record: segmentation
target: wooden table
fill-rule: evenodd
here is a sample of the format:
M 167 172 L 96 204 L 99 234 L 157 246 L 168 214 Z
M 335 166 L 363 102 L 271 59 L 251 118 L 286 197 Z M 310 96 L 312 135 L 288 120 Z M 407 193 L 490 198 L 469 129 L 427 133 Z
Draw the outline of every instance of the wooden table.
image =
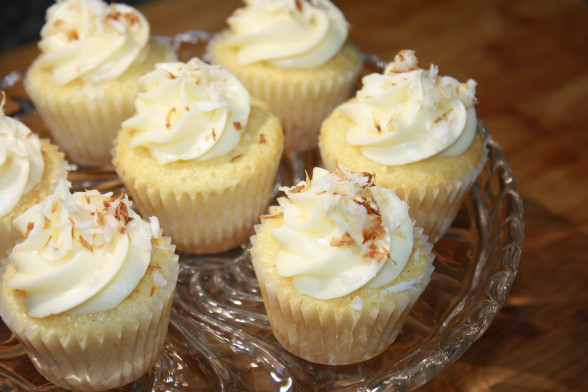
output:
M 525 240 L 520 270 L 509 298 L 489 329 L 461 359 L 447 367 L 419 391 L 585 391 L 588 384 L 588 120 L 588 3 L 577 0 L 505 0 L 483 1 L 455 0 L 335 0 L 351 24 L 351 37 L 365 52 L 376 53 L 386 60 L 391 60 L 399 49 L 414 49 L 422 65 L 437 64 L 442 73 L 464 80 L 472 76 L 478 83 L 479 114 L 505 152 L 507 160 L 515 172 L 525 208 Z M 191 29 L 218 31 L 224 27 L 226 17 L 242 3 L 237 0 L 161 0 L 145 3 L 140 8 L 150 21 L 153 33 L 168 35 Z M 25 69 L 37 52 L 35 45 L 31 44 L 0 55 L 0 76 L 13 69 Z

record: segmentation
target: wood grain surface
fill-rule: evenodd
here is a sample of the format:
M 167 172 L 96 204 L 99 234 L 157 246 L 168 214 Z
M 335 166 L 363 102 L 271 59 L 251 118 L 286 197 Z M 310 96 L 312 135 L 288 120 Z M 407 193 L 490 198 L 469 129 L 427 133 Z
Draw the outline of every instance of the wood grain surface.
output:
M 588 28 L 588 2 L 577 0 L 442 0 L 334 0 L 351 24 L 350 38 L 365 52 L 377 54 L 390 61 L 400 49 L 414 49 L 422 65 L 437 64 L 441 73 L 465 80 L 471 77 L 478 82 L 478 114 L 504 149 L 506 157 L 516 176 L 525 211 L 525 240 L 519 274 L 505 305 L 485 334 L 456 362 L 447 367 L 418 391 L 584 391 L 588 389 Z M 226 18 L 242 3 L 237 0 L 158 0 L 145 3 L 139 7 L 150 21 L 153 33 L 168 35 L 191 29 L 218 31 L 224 27 Z M 34 43 L 0 55 L 0 74 L 26 67 L 38 51 Z

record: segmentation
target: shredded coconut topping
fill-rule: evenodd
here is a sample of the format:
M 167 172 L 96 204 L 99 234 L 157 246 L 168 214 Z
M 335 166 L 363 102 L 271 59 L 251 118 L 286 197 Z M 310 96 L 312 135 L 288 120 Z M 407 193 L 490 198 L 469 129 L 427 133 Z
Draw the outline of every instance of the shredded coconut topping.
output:
M 111 193 L 101 194 L 96 190 L 90 190 L 83 192 L 69 193 L 69 184 L 64 180 L 58 187 L 55 194 L 47 198 L 41 207 L 41 221 L 51 221 L 54 228 L 60 227 L 60 232 L 70 233 L 74 253 L 80 246 L 93 251 L 109 244 L 117 233 L 124 234 L 129 229 L 137 228 L 140 230 L 133 230 L 134 235 L 132 239 L 135 244 L 142 249 L 150 249 L 150 245 L 153 229 L 157 229 L 158 225 L 156 218 L 151 218 L 151 226 L 144 225 L 139 216 L 131 209 L 132 203 L 126 194 L 121 194 L 116 197 Z M 45 252 L 61 254 L 69 250 L 63 247 L 63 238 L 59 235 L 55 235 L 47 244 Z M 35 222 L 28 222 L 34 226 L 39 219 Z
M 353 173 L 340 166 L 331 172 L 318 168 L 314 168 L 312 181 L 309 177 L 295 186 L 279 188 L 287 195 L 277 200 L 283 209 L 283 226 L 272 230 L 272 237 L 282 246 L 275 263 L 281 276 L 292 276 L 294 286 L 303 293 L 323 299 L 345 295 L 366 284 L 382 285 L 395 278 L 404 267 L 412 249 L 412 224 L 408 214 L 408 207 L 392 191 L 377 187 L 373 175 L 366 173 Z M 263 219 L 275 218 L 270 216 Z
M 130 294 L 144 275 L 151 259 L 151 238 L 160 236 L 161 231 L 156 217 L 147 222 L 131 209 L 132 204 L 126 195 L 101 194 L 96 190 L 70 193 L 68 181 L 62 180 L 52 194 L 17 217 L 13 222 L 14 227 L 25 235 L 25 240 L 15 246 L 10 255 L 10 260 L 15 269 L 15 274 L 8 283 L 9 288 L 24 290 L 29 314 L 35 318 L 63 312 L 71 314 L 87 313 L 111 309 Z
M 402 50 L 395 56 L 395 60 L 387 65 L 382 74 L 373 73 L 362 78 L 362 88 L 357 93 L 354 101 L 339 106 L 339 110 L 351 121 L 347 133 L 347 142 L 359 148 L 363 155 L 372 160 L 387 165 L 401 165 L 417 162 L 436 155 L 443 156 L 459 155 L 470 147 L 476 132 L 477 117 L 473 105 L 477 102 L 475 96 L 476 81 L 470 79 L 464 84 L 449 76 L 439 76 L 438 67 L 432 64 L 428 69 L 419 68 L 418 61 L 413 50 Z

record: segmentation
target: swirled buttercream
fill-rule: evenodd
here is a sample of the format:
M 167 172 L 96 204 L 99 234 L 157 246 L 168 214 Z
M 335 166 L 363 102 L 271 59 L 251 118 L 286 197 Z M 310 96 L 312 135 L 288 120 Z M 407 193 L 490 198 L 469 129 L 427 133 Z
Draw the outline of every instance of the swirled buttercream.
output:
M 44 170 L 44 162 L 41 150 L 41 144 L 39 138 L 23 123 L 4 114 L 4 100 L 2 100 L 0 111 L 0 217 L 4 216 L 14 209 L 21 197 L 40 183 Z
M 391 190 L 375 186 L 371 175 L 354 173 L 340 167 L 330 173 L 320 168 L 314 168 L 312 181 L 308 179 L 291 188 L 283 187 L 286 195 L 278 200 L 283 209 L 283 226 L 272 230 L 272 236 L 281 246 L 275 262 L 278 274 L 284 277 L 291 277 L 293 286 L 300 292 L 319 299 L 328 299 L 344 296 L 362 287 L 380 287 L 393 281 L 405 267 L 413 248 L 413 228 L 406 203 L 400 200 Z
M 135 102 L 136 114 L 121 125 L 134 129 L 134 133 L 131 142 L 132 147 L 142 146 L 148 149 L 153 157 L 161 164 L 182 160 L 206 160 L 225 154 L 230 151 L 238 144 L 249 117 L 250 107 L 250 95 L 242 84 L 230 73 L 220 66 L 207 64 L 196 57 L 186 63 L 178 62 L 157 64 L 155 70 L 142 77 L 139 82 L 139 93 Z
M 41 52 L 38 62 L 42 66 L 50 69 L 56 83 L 62 85 L 78 79 L 91 83 L 96 83 L 117 78 L 139 57 L 149 38 L 150 30 L 148 23 L 144 16 L 133 7 L 123 4 L 113 3 L 109 5 L 101 0 L 58 0 L 57 3 L 48 8 L 46 15 L 46 22 L 41 31 L 41 39 L 38 45 Z
M 348 32 L 348 24 L 340 10 L 328 0 L 245 0 L 245 7 L 238 9 L 227 19 L 232 35 L 227 43 L 238 49 L 238 60 L 242 65 L 262 61 L 266 61 L 280 68 L 312 68 L 322 65 L 332 58 L 340 49 L 347 38 Z
M 358 92 L 354 101 L 340 106 L 340 110 L 350 119 L 351 125 L 346 136 L 349 144 L 359 147 L 362 153 L 373 161 L 388 165 L 400 165 L 419 161 L 437 155 L 444 156 L 459 155 L 469 148 L 475 135 L 477 122 L 474 106 L 476 102 L 475 93 L 476 82 L 470 79 L 464 84 L 449 76 L 439 76 L 437 67 L 433 65 L 427 70 L 419 68 L 417 59 L 412 50 L 403 50 L 395 57 L 395 61 L 388 64 L 382 74 L 369 74 L 362 79 L 363 86 Z
M 54 193 L 16 218 L 12 224 L 24 235 L 25 240 L 15 246 L 9 257 L 16 274 L 7 282 L 8 287 L 24 291 L 29 314 L 34 317 L 43 317 L 58 313 L 78 314 L 104 311 L 116 306 L 131 293 L 144 275 L 151 258 L 151 238 L 162 235 L 156 218 L 150 218 L 150 222 L 144 221 L 130 208 L 132 203 L 124 196 L 113 197 L 111 193 L 101 194 L 97 190 L 69 193 L 69 182 L 62 180 Z

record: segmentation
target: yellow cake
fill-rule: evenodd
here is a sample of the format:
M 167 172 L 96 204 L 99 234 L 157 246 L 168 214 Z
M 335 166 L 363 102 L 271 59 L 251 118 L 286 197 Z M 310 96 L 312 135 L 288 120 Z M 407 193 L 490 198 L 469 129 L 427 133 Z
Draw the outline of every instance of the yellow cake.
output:
M 166 42 L 149 36 L 150 29 L 147 21 L 136 9 L 124 4 L 108 4 L 100 0 L 62 0 L 47 10 L 46 23 L 41 31 L 40 54 L 27 70 L 24 81 L 25 89 L 58 145 L 67 154 L 68 160 L 85 165 L 110 165 L 112 141 L 122 121 L 133 114 L 137 80 L 144 74 L 152 70 L 156 63 L 174 60 L 176 56 Z
M 475 82 L 460 83 L 449 77 L 440 77 L 433 65 L 429 71 L 420 69 L 413 51 L 401 51 L 383 73 L 368 75 L 363 80 L 363 86 L 356 96 L 336 108 L 322 124 L 319 140 L 319 147 L 324 167 L 330 169 L 343 165 L 354 171 L 366 171 L 374 173 L 378 185 L 391 188 L 398 196 L 409 204 L 411 215 L 434 243 L 448 230 L 470 188 L 481 171 L 487 158 L 484 136 L 478 129 L 475 108 Z
M 114 167 L 143 215 L 158 216 L 165 234 L 171 236 L 179 250 L 195 253 L 215 253 L 232 249 L 248 239 L 261 214 L 265 212 L 270 198 L 283 147 L 282 129 L 276 117 L 271 114 L 264 102 L 251 98 L 240 82 L 222 67 L 209 65 L 196 58 L 186 63 L 158 64 L 157 70 L 147 75 L 141 80 L 136 115 L 124 123 L 115 140 Z
M 388 189 L 374 186 L 372 176 L 366 173 L 354 174 L 341 167 L 328 173 L 323 169 L 314 169 L 313 179 L 285 189 L 287 198 L 279 199 L 280 206 L 270 207 L 270 214 L 262 217 L 262 223 L 256 226 L 256 233 L 252 238 L 252 261 L 272 330 L 277 340 L 290 352 L 308 361 L 331 365 L 351 364 L 373 358 L 388 348 L 395 340 L 416 301 L 427 285 L 433 270 L 432 246 L 420 228 L 413 227 L 406 205 Z
M 310 2 L 262 0 L 258 1 L 246 1 L 246 6 L 237 10 L 228 20 L 229 28 L 212 39 L 208 47 L 208 54 L 212 62 L 221 64 L 241 80 L 252 95 L 265 101 L 283 125 L 285 136 L 285 149 L 289 151 L 304 151 L 316 147 L 318 132 L 322 121 L 335 106 L 350 97 L 353 85 L 362 66 L 362 56 L 357 47 L 347 39 L 348 25 L 340 11 L 331 2 L 324 0 Z
M 17 120 L 5 115 L 3 109 L 4 99 L 0 111 L 0 147 L 5 153 L 4 157 L 0 159 L 0 258 L 5 257 L 7 253 L 22 236 L 12 228 L 12 220 L 33 205 L 38 203 L 46 196 L 53 192 L 58 182 L 66 177 L 66 163 L 62 154 L 55 145 L 51 144 L 48 140 L 40 139 L 25 125 Z
M 109 390 L 132 382 L 150 370 L 160 354 L 165 340 L 178 271 L 178 258 L 168 238 L 163 238 L 156 219 L 144 221 L 132 210 L 130 201 L 124 196 L 115 197 L 95 191 L 69 193 L 67 182 L 62 181 L 53 194 L 18 217 L 14 223 L 27 239 L 16 246 L 3 266 L 0 296 L 0 316 L 20 341 L 33 364 L 42 375 L 61 388 L 89 391 Z

